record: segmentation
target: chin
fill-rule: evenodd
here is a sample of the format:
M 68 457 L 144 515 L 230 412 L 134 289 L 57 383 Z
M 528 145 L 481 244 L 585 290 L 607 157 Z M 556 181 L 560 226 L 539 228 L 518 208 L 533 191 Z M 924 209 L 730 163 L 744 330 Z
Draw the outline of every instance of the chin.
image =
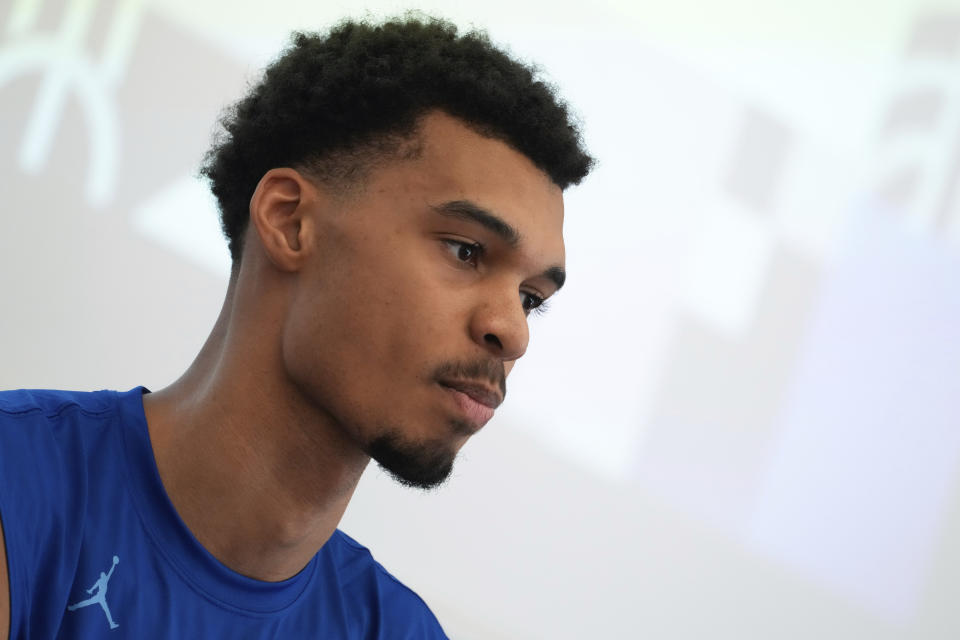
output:
M 435 441 L 422 442 L 405 440 L 396 433 L 389 433 L 375 437 L 366 448 L 367 453 L 398 482 L 406 486 L 424 489 L 434 489 L 445 483 L 451 474 L 457 451 L 451 444 Z

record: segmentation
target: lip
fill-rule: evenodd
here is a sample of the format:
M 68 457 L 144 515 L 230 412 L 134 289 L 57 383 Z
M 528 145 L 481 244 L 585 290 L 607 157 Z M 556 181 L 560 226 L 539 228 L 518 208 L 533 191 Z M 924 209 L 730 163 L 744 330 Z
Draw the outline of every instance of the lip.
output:
M 496 408 L 502 401 L 502 396 L 485 385 L 479 383 L 456 381 L 445 381 L 440 384 L 452 397 L 460 412 L 468 422 L 479 428 L 483 427 L 493 416 Z
M 450 381 L 444 380 L 440 382 L 441 386 L 459 392 L 468 396 L 474 401 L 491 409 L 496 409 L 502 402 L 502 395 L 490 387 L 482 383 L 466 381 Z

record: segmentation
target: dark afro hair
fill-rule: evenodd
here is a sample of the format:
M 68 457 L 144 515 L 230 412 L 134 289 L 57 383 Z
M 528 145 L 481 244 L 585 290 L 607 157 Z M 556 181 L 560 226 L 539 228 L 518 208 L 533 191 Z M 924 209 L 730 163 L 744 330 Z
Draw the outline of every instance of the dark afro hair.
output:
M 455 25 L 435 18 L 407 17 L 378 24 L 350 21 L 340 23 L 326 34 L 294 33 L 290 47 L 266 69 L 263 79 L 221 118 L 222 130 L 207 154 L 200 173 L 208 179 L 220 206 L 222 225 L 234 263 L 238 265 L 249 217 L 249 201 L 260 179 L 271 168 L 288 166 L 307 169 L 319 179 L 340 180 L 355 178 L 376 157 L 396 150 L 416 132 L 418 118 L 431 109 L 439 109 L 463 120 L 484 135 L 502 140 L 531 160 L 562 189 L 582 181 L 594 163 L 583 147 L 580 133 L 566 106 L 531 67 L 508 57 L 480 31 L 459 35 Z

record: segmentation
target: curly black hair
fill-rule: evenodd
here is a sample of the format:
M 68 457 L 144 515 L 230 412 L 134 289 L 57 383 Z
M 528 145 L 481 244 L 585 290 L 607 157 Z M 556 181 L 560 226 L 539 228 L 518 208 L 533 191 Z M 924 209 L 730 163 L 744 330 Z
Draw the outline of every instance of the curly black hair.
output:
M 294 32 L 291 46 L 266 69 L 263 79 L 221 118 L 222 127 L 199 172 L 207 178 L 220 205 L 222 225 L 234 264 L 239 264 L 244 234 L 249 223 L 249 201 L 261 177 L 271 168 L 289 166 L 305 169 L 321 180 L 346 181 L 359 177 L 374 159 L 396 151 L 415 134 L 419 117 L 436 108 L 461 119 L 483 135 L 502 140 L 527 157 L 562 189 L 582 181 L 594 163 L 584 148 L 580 132 L 565 104 L 531 66 L 515 60 L 493 45 L 482 31 L 459 34 L 456 26 L 440 19 L 407 16 L 377 24 L 360 21 L 343 21 L 325 34 Z

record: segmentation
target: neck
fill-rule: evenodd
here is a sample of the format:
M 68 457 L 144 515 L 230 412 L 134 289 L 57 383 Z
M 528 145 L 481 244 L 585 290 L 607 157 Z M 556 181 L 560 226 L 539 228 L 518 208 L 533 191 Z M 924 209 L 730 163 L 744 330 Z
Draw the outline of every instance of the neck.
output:
M 238 295 L 233 277 L 220 315 L 206 342 L 190 368 L 171 386 L 143 398 L 152 446 L 163 484 L 176 510 L 201 544 L 227 566 L 249 577 L 273 581 L 286 579 L 302 569 L 336 529 L 369 458 L 325 413 L 307 400 L 284 376 L 279 338 L 263 328 L 277 325 L 254 317 L 243 323 L 235 311 Z

